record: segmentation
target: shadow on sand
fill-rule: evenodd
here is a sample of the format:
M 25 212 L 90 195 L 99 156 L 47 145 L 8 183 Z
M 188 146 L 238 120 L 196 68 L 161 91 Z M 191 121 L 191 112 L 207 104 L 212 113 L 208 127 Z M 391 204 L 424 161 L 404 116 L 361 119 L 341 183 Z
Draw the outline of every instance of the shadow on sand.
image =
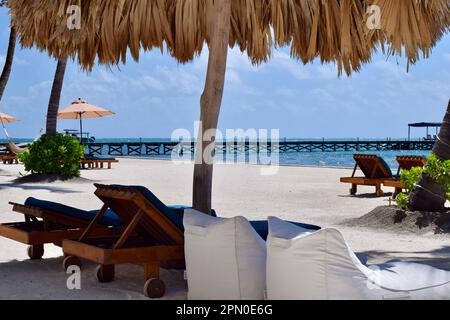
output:
M 364 263 L 375 264 L 396 262 L 397 261 L 407 262 L 411 262 L 428 265 L 440 269 L 450 271 L 450 246 L 444 246 L 440 248 L 432 251 L 415 252 L 375 251 L 369 251 L 361 252 L 357 254 L 358 258 Z
M 0 190 L 2 190 L 10 188 L 16 188 L 25 190 L 29 191 L 40 190 L 47 190 L 54 193 L 82 193 L 82 191 L 75 190 L 67 188 L 59 187 L 48 185 L 33 185 L 17 183 L 11 182 L 12 183 L 8 183 L 0 184 Z
M 367 199 L 386 198 L 392 197 L 393 193 L 385 193 L 383 197 L 380 197 L 378 196 L 374 193 L 365 193 L 363 194 L 359 194 L 353 195 L 347 194 L 349 195 L 338 195 L 338 197 L 345 198 Z
M 62 268 L 63 257 L 39 260 L 12 261 L 0 263 L 0 299 L 49 299 L 76 300 L 80 299 L 95 300 L 107 299 L 112 300 L 146 300 L 147 298 L 142 294 L 144 282 L 143 277 L 143 268 L 136 265 L 122 265 L 116 266 L 116 276 L 115 281 L 108 283 L 99 283 L 96 279 L 96 264 L 84 260 L 81 272 L 81 290 L 69 290 L 67 286 L 68 279 L 72 275 L 66 273 Z M 161 279 L 166 283 L 167 289 L 165 298 L 178 299 L 187 299 L 187 291 L 182 271 L 168 270 L 161 270 Z
M 32 175 L 28 175 L 17 178 L 7 183 L 0 184 L 0 189 L 13 188 L 19 188 L 25 190 L 47 190 L 56 193 L 81 193 L 81 191 L 77 191 L 72 189 L 59 186 L 58 187 L 51 184 L 58 182 L 65 183 L 90 184 L 97 182 L 92 180 L 77 177 L 73 178 L 62 177 L 57 175 L 33 174 Z

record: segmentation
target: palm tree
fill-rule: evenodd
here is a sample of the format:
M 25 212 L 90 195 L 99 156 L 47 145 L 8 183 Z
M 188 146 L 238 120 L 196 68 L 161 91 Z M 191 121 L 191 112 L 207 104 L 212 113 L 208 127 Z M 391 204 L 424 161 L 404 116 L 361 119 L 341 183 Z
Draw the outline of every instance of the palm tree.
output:
M 206 132 L 217 129 L 224 87 L 230 31 L 231 1 L 219 1 L 214 9 L 222 14 L 216 14 L 215 24 L 212 35 L 211 43 L 209 47 L 210 52 L 209 56 L 205 87 L 201 99 L 201 119 L 199 131 L 199 137 L 202 137 Z M 204 154 L 207 147 L 207 142 L 200 138 L 197 146 L 193 182 L 193 202 L 195 209 L 205 213 L 210 213 L 212 208 L 213 163 L 206 161 Z M 215 142 L 215 136 L 212 142 Z
M 10 35 L 8 49 L 4 67 L 2 73 L 0 77 L 0 102 L 2 98 L 11 73 L 14 56 L 15 49 L 16 43 L 16 32 L 15 28 L 12 27 L 10 30 Z
M 57 131 L 57 117 L 60 104 L 60 100 L 65 74 L 67 63 L 67 58 L 62 58 L 58 60 L 58 62 L 53 83 L 48 107 L 46 127 L 46 135 L 51 136 L 56 135 Z
M 445 187 L 431 180 L 425 173 L 420 179 L 416 187 L 410 195 L 410 209 L 419 211 L 436 212 L 441 212 L 445 211 L 446 195 L 447 191 Z M 450 160 L 450 99 L 449 102 L 446 114 L 444 118 L 441 130 L 437 140 L 433 148 L 433 152 L 439 160 Z

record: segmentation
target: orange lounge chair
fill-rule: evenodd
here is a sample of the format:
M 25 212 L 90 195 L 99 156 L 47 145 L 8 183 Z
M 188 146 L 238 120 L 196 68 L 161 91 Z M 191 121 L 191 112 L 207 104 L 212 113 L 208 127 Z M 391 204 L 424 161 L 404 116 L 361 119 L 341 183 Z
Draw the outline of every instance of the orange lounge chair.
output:
M 357 189 L 358 185 L 369 186 L 374 186 L 376 190 L 376 194 L 380 197 L 385 195 L 381 187 L 381 186 L 386 180 L 393 179 L 394 177 L 390 168 L 388 164 L 380 157 L 376 155 L 355 154 L 354 157 L 355 162 L 356 162 L 353 173 L 351 177 L 346 177 L 339 179 L 343 183 L 347 183 L 352 184 L 350 191 L 351 196 L 357 194 Z M 364 173 L 364 177 L 355 177 L 358 168 Z
M 19 163 L 16 155 L 14 154 L 2 154 L 4 155 L 0 155 L 0 161 L 4 162 L 2 163 L 5 164 L 17 164 Z
M 71 256 L 90 260 L 99 264 L 97 271 L 97 279 L 101 282 L 112 282 L 115 274 L 115 265 L 127 263 L 143 264 L 145 279 L 144 294 L 151 298 L 161 298 L 165 292 L 165 285 L 159 278 L 160 266 L 184 269 L 184 237 L 182 221 L 180 214 L 172 210 L 161 202 L 156 196 L 144 187 L 108 186 L 96 184 L 97 189 L 94 193 L 104 202 L 105 206 L 97 215 L 82 235 L 76 240 L 63 240 L 63 252 L 70 260 Z M 123 231 L 116 236 L 95 237 L 92 232 L 102 218 L 107 208 L 113 210 L 123 222 Z
M 41 259 L 44 253 L 44 244 L 54 244 L 61 247 L 64 239 L 69 238 L 80 237 L 85 229 L 86 229 L 99 210 L 86 211 L 53 202 L 35 199 L 36 198 L 28 198 L 24 204 L 10 203 L 13 207 L 13 211 L 24 215 L 24 221 L 0 224 L 0 236 L 29 245 L 27 253 L 30 259 Z M 106 236 L 116 234 L 121 229 L 122 222 L 113 211 L 108 210 L 98 226 L 91 233 L 96 236 Z M 72 259 L 69 264 L 80 264 Z
M 83 169 L 87 169 L 85 168 L 92 169 L 103 169 L 106 165 L 108 169 L 112 169 L 112 163 L 118 163 L 119 161 L 114 158 L 110 157 L 86 157 L 80 160 L 80 168 Z
M 398 156 L 397 161 L 399 165 L 396 178 L 389 179 L 384 181 L 383 184 L 384 186 L 396 188 L 393 196 L 394 198 L 406 188 L 404 184 L 400 180 L 402 170 L 410 170 L 415 167 L 419 167 L 423 168 L 427 163 L 427 159 L 422 156 Z

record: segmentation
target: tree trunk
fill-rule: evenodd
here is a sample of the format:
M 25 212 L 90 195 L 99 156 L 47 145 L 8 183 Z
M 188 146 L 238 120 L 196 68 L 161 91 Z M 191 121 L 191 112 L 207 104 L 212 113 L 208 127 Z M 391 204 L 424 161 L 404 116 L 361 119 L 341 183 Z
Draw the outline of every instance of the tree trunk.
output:
M 67 59 L 59 59 L 56 70 L 53 84 L 50 98 L 48 108 L 46 127 L 46 135 L 51 136 L 56 135 L 57 131 L 57 117 L 60 104 L 60 99 L 63 86 L 64 79 L 67 62 Z
M 1 101 L 7 84 L 9 79 L 12 68 L 16 43 L 16 30 L 13 28 L 11 28 L 8 49 L 4 67 L 0 79 L 0 101 Z
M 209 6 L 208 10 L 214 18 L 211 19 L 211 28 L 208 66 L 204 91 L 201 98 L 201 115 L 195 163 L 193 189 L 193 207 L 197 210 L 210 214 L 212 207 L 213 153 L 212 149 L 208 149 L 208 145 L 215 142 L 215 135 L 217 128 L 224 87 L 231 23 L 231 0 L 211 0 L 207 2 Z M 209 155 L 205 159 L 205 154 L 209 151 Z M 205 133 L 208 137 L 205 140 Z
M 447 191 L 445 187 L 438 184 L 425 175 L 422 175 L 417 186 L 410 195 L 410 208 L 413 210 L 435 212 L 441 212 L 446 211 L 445 205 L 446 201 L 446 193 Z M 444 161 L 450 159 L 450 100 L 437 141 L 434 146 L 433 151 L 437 158 Z

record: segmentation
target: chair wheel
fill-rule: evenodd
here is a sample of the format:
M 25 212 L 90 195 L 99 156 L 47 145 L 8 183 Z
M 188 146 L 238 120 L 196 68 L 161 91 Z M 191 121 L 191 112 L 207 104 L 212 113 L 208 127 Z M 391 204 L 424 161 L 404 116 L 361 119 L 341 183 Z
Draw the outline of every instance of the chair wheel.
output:
M 44 246 L 42 245 L 32 245 L 27 248 L 27 253 L 30 259 L 33 260 L 38 260 L 42 258 L 44 254 Z
M 70 266 L 79 266 L 77 267 L 81 268 L 82 264 L 81 260 L 77 257 L 73 256 L 68 256 L 64 258 L 63 263 L 63 267 L 66 272 Z
M 96 272 L 97 280 L 101 283 L 106 283 L 114 281 L 115 273 L 114 265 L 99 265 L 98 267 L 97 265 Z
M 149 298 L 154 299 L 161 298 L 164 296 L 166 289 L 164 282 L 159 279 L 154 278 L 152 279 L 147 280 L 144 286 L 144 295 Z

